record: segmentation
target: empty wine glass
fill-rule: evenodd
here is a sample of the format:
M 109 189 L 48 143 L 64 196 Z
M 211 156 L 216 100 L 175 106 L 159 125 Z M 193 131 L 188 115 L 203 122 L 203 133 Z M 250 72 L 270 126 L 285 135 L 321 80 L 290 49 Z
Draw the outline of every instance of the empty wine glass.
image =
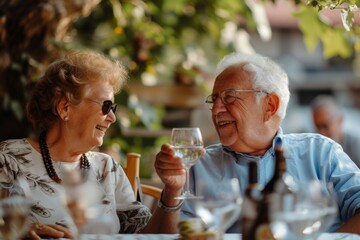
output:
M 200 180 L 197 182 L 196 187 L 199 198 L 194 200 L 194 205 L 196 213 L 203 221 L 206 230 L 216 232 L 216 239 L 223 239 L 225 231 L 233 225 L 239 217 L 241 212 L 242 198 L 240 194 L 240 187 L 237 179 L 233 178 L 234 179 L 223 180 L 217 183 Z
M 189 172 L 190 168 L 194 165 L 199 158 L 203 149 L 203 142 L 201 133 L 199 128 L 173 128 L 171 135 L 171 143 L 175 150 L 175 155 L 181 158 L 185 166 L 186 176 L 186 182 L 184 191 L 182 195 L 175 198 L 179 199 L 186 199 L 197 198 L 190 192 L 189 179 Z
M 0 230 L 2 238 L 6 240 L 10 240 L 19 239 L 24 236 L 27 232 L 30 226 L 30 221 L 29 217 L 31 204 L 30 195 L 29 197 L 30 191 L 27 181 L 20 177 L 13 183 L 1 183 L 0 186 L 1 191 L 0 208 Z
M 65 192 L 63 198 L 64 204 L 67 208 L 70 215 L 75 225 L 72 230 L 74 234 L 79 236 L 84 233 L 101 234 L 107 234 L 111 232 L 112 226 L 107 218 L 106 219 L 107 213 L 106 205 L 101 204 L 101 194 L 97 188 L 90 182 L 86 181 L 87 176 L 76 170 L 70 170 L 65 172 L 65 176 L 63 184 Z
M 306 187 L 299 191 L 291 209 L 284 210 L 271 213 L 271 220 L 272 218 L 271 228 L 276 239 L 315 239 L 322 233 L 327 231 L 332 225 L 338 213 L 338 209 L 336 201 L 334 199 L 332 185 L 324 183 L 320 181 L 314 180 L 305 184 Z

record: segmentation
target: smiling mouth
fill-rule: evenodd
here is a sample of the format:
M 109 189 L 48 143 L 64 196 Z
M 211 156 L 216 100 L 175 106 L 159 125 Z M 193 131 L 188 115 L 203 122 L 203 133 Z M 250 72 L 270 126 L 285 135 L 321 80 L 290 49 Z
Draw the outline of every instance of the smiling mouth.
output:
M 108 127 L 96 126 L 96 130 L 97 129 L 103 132 L 106 132 L 107 128 Z
M 225 125 L 234 123 L 234 121 L 220 121 L 216 124 L 219 126 L 224 126 Z

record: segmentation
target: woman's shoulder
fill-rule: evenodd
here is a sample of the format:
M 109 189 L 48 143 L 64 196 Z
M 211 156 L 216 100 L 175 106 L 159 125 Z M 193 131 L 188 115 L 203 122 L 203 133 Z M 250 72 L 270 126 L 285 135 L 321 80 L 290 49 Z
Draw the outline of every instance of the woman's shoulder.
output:
M 18 152 L 24 150 L 24 149 L 31 152 L 32 148 L 27 139 L 23 138 L 21 139 L 10 139 L 0 142 L 0 152 L 5 153 L 13 152 L 14 151 Z
M 90 151 L 85 154 L 88 159 L 89 159 L 90 163 L 90 164 L 95 165 L 104 169 L 105 168 L 112 168 L 116 167 L 116 169 L 119 165 L 111 156 L 105 153 L 96 151 Z

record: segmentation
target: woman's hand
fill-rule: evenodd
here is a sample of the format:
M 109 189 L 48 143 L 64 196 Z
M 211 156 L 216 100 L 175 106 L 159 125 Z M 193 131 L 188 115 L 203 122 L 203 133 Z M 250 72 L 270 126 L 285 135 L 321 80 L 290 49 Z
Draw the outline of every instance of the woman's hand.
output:
M 66 238 L 75 239 L 74 235 L 66 228 L 59 225 L 48 225 L 40 223 L 33 223 L 30 227 L 30 229 L 26 237 L 26 239 L 39 240 L 41 240 L 41 235 L 42 237 L 61 238 Z

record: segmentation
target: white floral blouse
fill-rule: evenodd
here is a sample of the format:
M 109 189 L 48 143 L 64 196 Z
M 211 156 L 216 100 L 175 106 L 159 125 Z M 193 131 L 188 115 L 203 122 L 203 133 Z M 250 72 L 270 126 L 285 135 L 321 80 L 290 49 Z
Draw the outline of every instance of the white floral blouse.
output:
M 99 211 L 89 211 L 88 217 L 97 220 L 106 218 L 108 233 L 133 233 L 137 232 L 145 227 L 151 216 L 150 210 L 146 206 L 141 203 L 136 201 L 130 184 L 121 166 L 108 155 L 103 153 L 89 151 L 86 155 L 90 163 L 90 168 L 88 171 L 86 183 L 87 189 L 81 192 L 81 195 L 91 210 L 93 206 L 99 206 L 95 209 L 102 209 Z M 28 183 L 31 191 L 32 204 L 30 216 L 32 222 L 39 222 L 47 224 L 58 224 L 69 228 L 73 230 L 74 224 L 64 201 L 66 194 L 64 184 L 59 184 L 52 180 L 47 173 L 40 153 L 33 148 L 26 139 L 19 139 L 0 142 L 0 187 L 9 186 L 13 183 L 18 176 L 24 176 Z M 57 174 L 61 179 L 66 180 L 68 169 L 80 169 L 79 162 L 71 163 L 65 162 L 53 161 L 53 165 Z M 94 200 L 99 198 L 99 202 Z

